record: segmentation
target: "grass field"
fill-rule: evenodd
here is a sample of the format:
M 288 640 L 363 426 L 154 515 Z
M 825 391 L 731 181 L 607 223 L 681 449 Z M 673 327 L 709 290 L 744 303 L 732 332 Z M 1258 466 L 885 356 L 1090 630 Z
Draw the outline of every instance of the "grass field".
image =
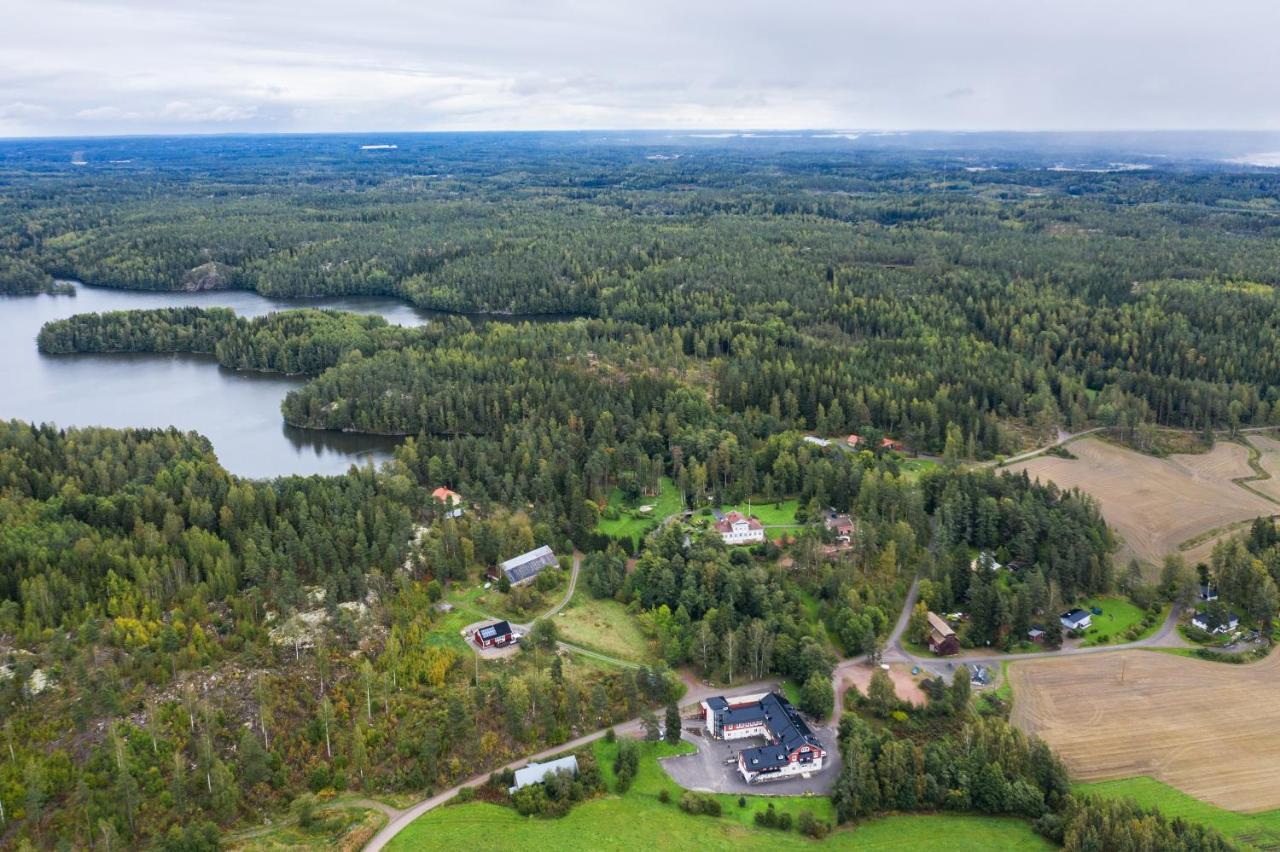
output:
M 1149 777 L 1136 777 L 1124 779 L 1075 785 L 1077 790 L 1110 798 L 1129 798 L 1146 807 L 1158 807 L 1167 817 L 1179 817 L 1214 827 L 1241 845 L 1262 849 L 1280 849 L 1280 809 L 1253 814 L 1243 814 L 1225 810 L 1192 797 L 1168 785 Z
M 750 514 L 755 516 L 766 526 L 797 526 L 796 513 L 799 507 L 799 502 L 795 499 L 790 499 L 779 502 L 766 502 L 762 497 L 751 501 L 749 505 L 745 503 L 722 507 L 723 512 L 737 511 L 743 514 Z
M 1072 442 L 1068 448 L 1078 458 L 1066 459 L 1045 455 L 1010 467 L 1011 472 L 1026 470 L 1033 478 L 1054 482 L 1065 488 L 1077 487 L 1098 499 L 1105 517 L 1124 541 L 1115 561 L 1123 566 L 1131 557 L 1154 567 L 1166 554 L 1179 552 L 1179 546 L 1211 531 L 1277 511 L 1276 504 L 1231 482 L 1235 478 L 1254 475 L 1248 463 L 1249 449 L 1239 444 L 1219 441 L 1211 451 L 1193 455 L 1174 455 L 1161 459 L 1092 438 Z M 1211 536 L 1183 555 L 1192 562 L 1208 551 L 1216 536 Z
M 638 662 L 645 662 L 650 655 L 648 643 L 635 619 L 627 613 L 624 605 L 612 600 L 596 600 L 579 587 L 569 606 L 554 618 L 563 640 L 612 656 Z
M 1022 730 L 1040 735 L 1061 756 L 1075 779 L 1091 782 L 1147 775 L 1220 808 L 1247 813 L 1280 809 L 1280 786 L 1275 783 L 1280 747 L 1280 656 L 1275 655 L 1253 664 L 1225 665 L 1167 654 L 1134 650 L 1106 654 L 1023 661 L 1009 667 L 1009 678 L 1015 698 L 1010 720 Z
M 452 848 L 494 852 L 516 848 L 569 850 L 629 850 L 650 849 L 704 851 L 833 849 L 842 850 L 937 850 L 942 837 L 948 850 L 1041 850 L 1053 848 L 1034 833 L 1026 821 L 961 815 L 918 815 L 888 817 L 836 832 L 820 845 L 795 833 L 755 827 L 753 814 L 771 800 L 778 808 L 795 813 L 806 809 L 825 819 L 832 819 L 829 799 L 749 796 L 747 808 L 738 808 L 736 795 L 718 795 L 725 813 L 719 818 L 685 815 L 676 804 L 682 791 L 659 766 L 656 755 L 676 753 L 676 749 L 660 744 L 648 747 L 632 788 L 623 796 L 611 794 L 577 806 L 564 819 L 548 820 L 521 817 L 511 809 L 479 802 L 436 809 L 417 820 L 387 847 L 392 850 Z M 612 784 L 611 762 L 616 746 L 600 741 L 595 750 L 607 780 Z M 665 805 L 657 799 L 660 790 L 667 789 L 673 800 Z
M 658 496 L 654 497 L 642 496 L 633 500 L 627 500 L 619 489 L 614 489 L 610 495 L 608 505 L 621 511 L 620 517 L 612 520 L 601 518 L 597 524 L 597 530 L 613 538 L 630 538 L 636 541 L 658 525 L 663 518 L 682 511 L 682 500 L 679 491 L 671 479 L 662 477 Z M 637 511 L 644 505 L 653 506 L 649 512 L 641 514 Z
M 1135 641 L 1153 633 L 1163 622 L 1168 613 L 1167 607 L 1163 609 L 1160 617 L 1155 620 L 1152 626 L 1144 630 L 1133 641 L 1123 635 L 1128 629 L 1141 622 L 1147 613 L 1122 597 L 1114 596 L 1102 596 L 1091 598 L 1079 605 L 1087 610 L 1098 608 L 1102 610 L 1102 614 L 1093 616 L 1091 628 L 1086 632 L 1085 644 L 1089 645 Z

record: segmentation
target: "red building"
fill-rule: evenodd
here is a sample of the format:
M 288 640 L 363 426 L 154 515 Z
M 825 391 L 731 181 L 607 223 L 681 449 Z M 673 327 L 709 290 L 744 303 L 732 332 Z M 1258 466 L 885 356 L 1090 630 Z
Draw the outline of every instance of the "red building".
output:
M 503 647 L 517 641 L 508 621 L 504 620 L 477 628 L 472 634 L 473 641 L 481 648 Z

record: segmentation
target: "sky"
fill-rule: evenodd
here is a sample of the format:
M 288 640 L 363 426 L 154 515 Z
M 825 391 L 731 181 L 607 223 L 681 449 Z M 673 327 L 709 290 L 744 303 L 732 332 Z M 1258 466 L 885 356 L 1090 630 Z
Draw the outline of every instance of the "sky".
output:
M 1274 0 L 806 0 L 519 0 L 201 0 L 5 0 L 0 18 L 0 136 L 100 135 L 160 133 L 589 129 L 631 128 L 1045 130 L 1192 129 L 1280 130 L 1280 4 Z

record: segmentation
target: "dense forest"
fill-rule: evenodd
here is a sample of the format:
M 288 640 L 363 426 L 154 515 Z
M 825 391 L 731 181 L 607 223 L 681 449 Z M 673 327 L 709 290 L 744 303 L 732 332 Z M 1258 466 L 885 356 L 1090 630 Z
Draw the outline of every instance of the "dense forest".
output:
M 249 289 L 277 297 L 382 294 L 448 313 L 412 330 L 359 314 L 304 308 L 253 318 L 197 307 L 80 315 L 46 324 L 37 341 L 43 353 L 140 352 L 205 354 L 227 368 L 307 376 L 281 403 L 289 425 L 401 436 L 392 461 L 335 476 L 245 480 L 226 473 L 205 438 L 172 430 L 65 429 L 0 420 L 0 847 L 213 849 L 224 832 L 261 823 L 311 794 L 419 794 L 678 700 L 687 684 L 785 678 L 799 689 L 802 710 L 822 720 L 836 707 L 831 674 L 839 658 L 879 652 L 915 577 L 924 609 L 967 612 L 964 644 L 1009 647 L 1066 602 L 1117 587 L 1113 537 L 1090 497 L 974 465 L 1034 444 L 1060 427 L 1115 426 L 1120 435 L 1157 423 L 1201 430 L 1280 422 L 1280 247 L 1275 175 L 1173 167 L 1155 172 L 1061 172 L 1012 153 L 975 172 L 937 155 L 666 143 L 584 144 L 567 137 L 422 137 L 375 157 L 338 138 L 191 140 L 180 156 L 154 140 L 106 140 L 88 145 L 89 167 L 68 167 L 52 142 L 0 148 L 0 294 L 46 299 L 62 279 L 148 290 Z M 1064 769 L 1043 744 L 968 712 L 967 678 L 930 705 L 932 741 L 907 738 L 865 706 L 839 720 L 843 764 L 833 797 L 841 822 L 889 811 L 940 809 L 1024 816 L 1068 849 L 1111 848 L 1121 827 L 1140 823 L 1149 848 L 1224 848 L 1217 835 L 1128 806 L 1069 797 Z M 577 593 L 639 630 L 646 657 L 605 663 L 557 646 L 557 618 L 540 618 L 568 580 L 554 567 L 528 587 L 486 586 L 497 562 L 545 543 L 582 568 Z M 1248 538 L 1220 547 L 1202 573 L 1258 618 L 1275 610 L 1280 554 L 1273 527 L 1259 525 Z M 531 625 L 519 653 L 482 667 L 460 634 L 481 612 L 470 594 Z M 785 515 L 761 544 L 729 549 L 709 527 L 712 509 L 750 502 Z M 674 507 L 634 536 L 604 532 L 605 513 L 660 495 Z M 458 517 L 429 495 L 441 486 L 463 495 Z M 1187 566 L 1173 567 L 1161 593 L 1189 587 Z M 850 516 L 847 540 L 821 524 L 834 513 Z
M 922 451 L 941 452 L 953 423 L 969 456 L 988 457 L 1021 443 L 1008 426 L 1159 423 L 1193 428 L 1272 423 L 1279 384 L 1275 175 L 1209 169 L 1112 172 L 1051 171 L 1015 154 L 994 157 L 1000 167 L 957 171 L 941 154 L 702 146 L 687 152 L 676 143 L 588 144 L 574 137 L 485 137 L 468 141 L 420 137 L 378 157 L 326 139 L 195 143 L 181 159 L 139 140 L 136 161 L 77 171 L 50 163 L 39 145 L 0 164 L 0 238 L 6 292 L 31 292 L 55 277 L 142 289 L 248 288 L 277 297 L 383 293 L 445 311 L 578 314 L 633 326 L 708 366 L 720 401 L 734 410 L 770 412 L 794 426 L 833 433 L 879 429 Z M 330 329 L 316 352 L 264 352 L 241 341 L 220 356 L 227 365 L 315 373 L 349 344 L 381 346 L 373 329 Z M 103 346 L 142 345 L 137 329 L 100 340 Z

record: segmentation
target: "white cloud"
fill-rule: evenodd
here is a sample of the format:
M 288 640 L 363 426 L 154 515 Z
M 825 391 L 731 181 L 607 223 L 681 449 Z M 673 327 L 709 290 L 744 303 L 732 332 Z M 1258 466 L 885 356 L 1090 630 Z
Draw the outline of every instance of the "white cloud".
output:
M 1190 0 L 914 0 L 910 5 L 893 0 L 649 0 L 643 4 L 587 0 L 470 0 L 465 3 L 423 3 L 418 0 L 298 0 L 195 2 L 191 0 L 19 0 L 0 33 L 0 89 L 18 110 L 0 115 L 6 130 L 30 133 L 155 132 L 193 130 L 523 129 L 601 127 L 848 127 L 986 129 L 1213 127 L 1280 128 L 1280 5 L 1270 0 L 1234 0 L 1229 9 Z

